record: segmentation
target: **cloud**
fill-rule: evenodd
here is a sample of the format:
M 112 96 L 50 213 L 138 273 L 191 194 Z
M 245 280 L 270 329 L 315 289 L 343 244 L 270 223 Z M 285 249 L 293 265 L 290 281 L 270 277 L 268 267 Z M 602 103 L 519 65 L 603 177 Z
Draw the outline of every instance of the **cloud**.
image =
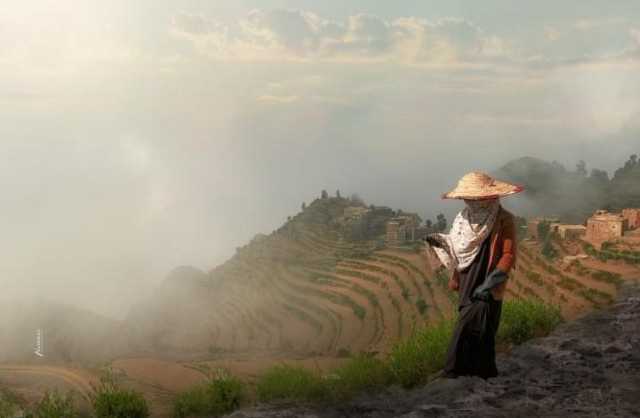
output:
M 555 41 L 559 39 L 561 35 L 559 30 L 551 26 L 546 26 L 544 29 L 544 36 L 547 41 L 551 41 L 551 42 Z
M 514 53 L 513 45 L 495 35 L 489 35 L 471 22 L 458 18 L 448 18 L 431 21 L 415 17 L 408 17 L 386 20 L 370 14 L 359 14 L 350 16 L 344 21 L 329 20 L 311 12 L 296 10 L 277 9 L 269 11 L 255 10 L 231 26 L 200 15 L 180 14 L 173 18 L 170 33 L 191 42 L 200 53 L 219 60 L 234 61 L 254 61 L 265 60 L 351 62 L 374 61 L 391 61 L 412 64 L 458 64 L 473 61 L 488 60 Z
M 582 31 L 589 31 L 609 26 L 617 26 L 627 22 L 627 19 L 618 17 L 614 17 L 612 18 L 590 19 L 580 19 L 575 22 L 573 26 L 576 29 Z
M 640 48 L 640 29 L 633 28 L 629 30 L 629 34 L 631 37 L 635 42 L 638 48 Z
M 261 95 L 256 98 L 256 101 L 263 103 L 272 104 L 290 104 L 298 101 L 299 97 L 294 95 L 283 96 L 269 95 Z

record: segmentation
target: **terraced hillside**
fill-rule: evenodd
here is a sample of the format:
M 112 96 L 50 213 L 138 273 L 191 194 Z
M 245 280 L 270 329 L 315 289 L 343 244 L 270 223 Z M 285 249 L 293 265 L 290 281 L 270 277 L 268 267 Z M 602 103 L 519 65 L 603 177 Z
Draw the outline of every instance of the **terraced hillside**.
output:
M 149 301 L 132 312 L 129 323 L 138 329 L 141 336 L 138 347 L 166 353 L 191 351 L 195 354 L 253 351 L 286 351 L 324 354 L 351 351 L 383 351 L 394 341 L 409 334 L 415 326 L 442 318 L 450 313 L 453 306 L 443 287 L 436 282 L 421 256 L 412 249 L 384 249 L 380 241 L 380 220 L 372 228 L 374 237 L 357 241 L 349 239 L 349 223 L 340 220 L 346 208 L 354 204 L 348 199 L 329 198 L 317 200 L 269 236 L 258 236 L 234 255 L 228 262 L 208 273 L 185 267 L 175 270 Z
M 384 352 L 397 340 L 410 334 L 414 328 L 453 315 L 456 296 L 448 291 L 446 273 L 431 269 L 419 245 L 389 248 L 383 244 L 384 218 L 377 216 L 374 223 L 366 224 L 364 239 L 353 240 L 349 233 L 354 226 L 342 216 L 354 203 L 344 198 L 327 198 L 316 200 L 279 229 L 268 236 L 260 235 L 243 247 L 227 262 L 208 273 L 185 267 L 176 269 L 149 300 L 132 311 L 128 321 L 138 338 L 133 345 L 134 349 L 145 353 L 184 356 L 188 354 L 196 358 L 224 357 L 245 353 L 266 352 L 329 356 L 361 351 Z M 523 241 L 519 247 L 519 260 L 508 288 L 507 298 L 539 298 L 560 305 L 564 315 L 570 318 L 592 308 L 609 303 L 624 278 L 636 275 L 638 269 L 621 272 L 594 258 L 562 264 L 563 257 L 580 251 L 580 244 L 555 242 L 559 255 L 554 262 L 544 258 L 537 243 Z M 361 238 L 363 219 L 358 219 Z

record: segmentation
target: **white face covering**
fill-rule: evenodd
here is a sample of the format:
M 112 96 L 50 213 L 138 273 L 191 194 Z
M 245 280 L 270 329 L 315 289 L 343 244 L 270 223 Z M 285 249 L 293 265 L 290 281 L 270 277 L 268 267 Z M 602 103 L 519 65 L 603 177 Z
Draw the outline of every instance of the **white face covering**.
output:
M 449 251 L 440 248 L 432 247 L 443 264 L 450 270 L 456 269 L 461 271 L 468 267 L 474 260 L 479 252 L 482 244 L 492 231 L 500 206 L 499 199 L 490 199 L 486 200 L 465 200 L 466 207 L 459 213 L 454 220 L 449 234 L 439 234 L 447 243 L 449 247 Z

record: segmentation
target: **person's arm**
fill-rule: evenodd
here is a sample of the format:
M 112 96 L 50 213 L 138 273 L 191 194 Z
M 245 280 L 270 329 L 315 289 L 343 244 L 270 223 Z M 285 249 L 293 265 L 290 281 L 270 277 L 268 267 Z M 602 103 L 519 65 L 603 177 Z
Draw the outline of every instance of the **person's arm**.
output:
M 502 255 L 495 268 L 508 275 L 515 264 L 517 251 L 516 229 L 514 220 L 512 216 L 509 216 L 505 221 L 503 225 L 503 238 Z M 507 281 L 505 281 L 492 288 L 491 292 L 495 300 L 500 300 L 504 297 Z

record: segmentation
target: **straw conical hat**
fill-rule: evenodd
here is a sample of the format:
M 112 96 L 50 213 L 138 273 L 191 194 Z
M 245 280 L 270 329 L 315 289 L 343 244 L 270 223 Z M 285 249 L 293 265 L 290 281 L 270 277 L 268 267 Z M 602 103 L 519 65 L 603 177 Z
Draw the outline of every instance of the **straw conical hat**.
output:
M 456 187 L 452 190 L 441 196 L 446 199 L 463 199 L 476 200 L 496 198 L 517 193 L 523 190 L 523 187 L 495 179 L 484 173 L 475 171 L 463 176 L 459 181 Z

